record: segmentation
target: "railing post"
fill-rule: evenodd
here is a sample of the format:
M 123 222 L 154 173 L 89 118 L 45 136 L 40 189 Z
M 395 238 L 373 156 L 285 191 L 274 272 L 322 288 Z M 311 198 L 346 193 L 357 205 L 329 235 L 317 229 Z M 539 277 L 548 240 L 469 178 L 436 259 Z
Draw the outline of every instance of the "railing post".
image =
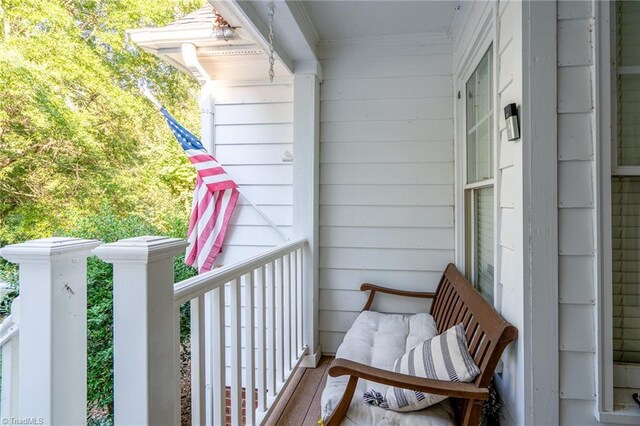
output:
M 114 305 L 114 400 L 115 424 L 134 424 L 143 425 L 175 423 L 179 416 L 180 408 L 176 395 L 176 388 L 178 379 L 177 338 L 175 330 L 175 312 L 173 298 L 174 271 L 172 259 L 186 247 L 185 240 L 163 237 L 136 237 L 101 246 L 94 251 L 99 258 L 114 265 L 113 279 Z
M 4 247 L 0 251 L 0 255 L 9 261 L 19 264 L 20 295 L 19 380 L 19 419 L 31 419 L 48 424 L 86 424 L 87 410 L 86 367 L 87 360 L 86 275 L 86 260 L 92 249 L 99 245 L 99 241 L 71 238 L 47 238 Z

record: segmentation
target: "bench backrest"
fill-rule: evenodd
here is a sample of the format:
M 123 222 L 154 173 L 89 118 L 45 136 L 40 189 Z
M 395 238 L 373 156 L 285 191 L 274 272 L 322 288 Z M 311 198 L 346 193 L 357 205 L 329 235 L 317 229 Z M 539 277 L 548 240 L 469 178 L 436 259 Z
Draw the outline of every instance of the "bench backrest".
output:
M 475 290 L 471 284 L 457 269 L 453 264 L 449 264 L 446 269 L 437 288 L 436 295 L 431 307 L 431 314 L 435 320 L 440 334 L 455 325 L 460 323 L 464 324 L 470 352 L 481 372 L 474 382 L 478 387 L 486 387 L 490 384 L 492 376 L 505 347 L 517 338 L 517 329 L 503 319 L 497 311 Z

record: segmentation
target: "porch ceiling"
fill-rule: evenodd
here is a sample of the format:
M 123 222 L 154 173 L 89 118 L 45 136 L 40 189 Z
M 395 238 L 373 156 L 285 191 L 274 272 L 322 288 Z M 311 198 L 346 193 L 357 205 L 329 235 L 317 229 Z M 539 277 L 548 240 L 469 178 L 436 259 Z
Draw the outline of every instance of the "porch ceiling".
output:
M 453 18 L 455 9 L 461 2 L 453 0 L 445 1 L 338 1 L 323 0 L 304 1 L 319 34 L 321 40 L 352 39 L 417 33 L 448 32 Z

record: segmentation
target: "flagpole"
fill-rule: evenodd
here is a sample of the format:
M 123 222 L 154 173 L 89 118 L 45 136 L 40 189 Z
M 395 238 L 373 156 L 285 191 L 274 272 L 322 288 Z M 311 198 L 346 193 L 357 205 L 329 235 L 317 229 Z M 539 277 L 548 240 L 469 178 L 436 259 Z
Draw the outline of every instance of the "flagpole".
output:
M 288 241 L 288 239 L 285 235 L 277 226 L 255 202 L 238 186 L 237 189 L 238 191 L 249 204 L 255 208 L 258 213 L 275 231 L 284 241 Z M 146 98 L 160 111 L 163 107 L 162 105 L 149 89 L 146 82 L 139 84 L 142 95 Z
M 141 82 L 138 84 L 141 92 L 143 96 L 149 100 L 158 110 L 160 110 L 164 107 L 162 105 L 149 89 L 147 83 L 145 82 Z
M 284 241 L 288 241 L 288 238 L 284 234 L 266 214 L 244 193 L 242 189 L 238 186 L 237 191 L 244 197 L 246 201 L 250 203 L 262 217 L 279 235 Z

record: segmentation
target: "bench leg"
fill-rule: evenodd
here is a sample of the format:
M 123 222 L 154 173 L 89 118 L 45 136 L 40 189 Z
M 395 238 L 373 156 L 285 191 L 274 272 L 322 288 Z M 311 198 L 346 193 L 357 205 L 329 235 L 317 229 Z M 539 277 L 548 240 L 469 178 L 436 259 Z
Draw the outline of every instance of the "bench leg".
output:
M 484 401 L 472 400 L 466 401 L 466 407 L 463 413 L 463 417 L 460 424 L 463 426 L 476 426 L 480 424 L 480 420 L 482 412 Z

